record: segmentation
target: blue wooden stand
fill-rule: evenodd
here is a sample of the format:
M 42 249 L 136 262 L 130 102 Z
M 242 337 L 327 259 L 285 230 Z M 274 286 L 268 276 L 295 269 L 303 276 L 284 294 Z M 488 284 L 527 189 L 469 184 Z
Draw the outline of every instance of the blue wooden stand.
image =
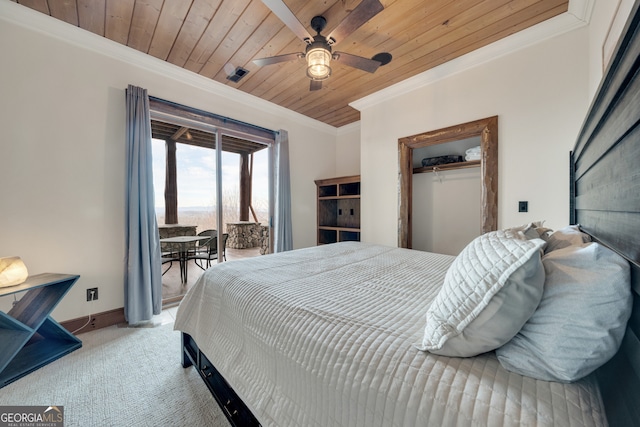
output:
M 0 288 L 0 297 L 26 291 L 25 295 L 16 303 L 8 313 L 0 312 L 0 388 L 57 359 L 81 347 L 82 342 L 53 319 L 50 314 L 59 302 L 78 279 L 78 275 L 45 273 L 31 276 L 22 284 L 5 288 Z

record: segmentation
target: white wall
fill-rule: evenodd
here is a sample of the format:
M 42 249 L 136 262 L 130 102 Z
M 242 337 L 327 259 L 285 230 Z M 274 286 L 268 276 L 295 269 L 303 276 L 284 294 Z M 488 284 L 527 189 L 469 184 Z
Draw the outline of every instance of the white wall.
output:
M 604 71 L 603 62 L 603 57 L 610 52 L 616 44 L 623 29 L 632 7 L 635 0 L 595 0 L 592 14 L 590 18 L 589 31 L 589 98 L 593 97 L 598 88 Z
M 482 233 L 481 186 L 480 168 L 474 168 L 445 171 L 434 173 L 421 173 L 413 175 L 412 244 L 413 249 L 452 255 L 458 255 L 467 244 Z
M 587 26 L 577 29 L 453 74 L 396 97 L 386 97 L 384 102 L 362 102 L 361 107 L 362 240 L 395 246 L 397 242 L 398 208 L 398 138 L 497 115 L 499 120 L 498 226 L 503 227 L 544 219 L 548 227 L 557 228 L 568 224 L 568 157 L 587 109 L 588 61 Z M 529 202 L 529 213 L 518 213 L 518 203 L 521 199 Z
M 360 174 L 360 121 L 355 123 L 338 128 L 338 135 L 336 145 L 336 169 L 335 176 L 348 176 Z
M 81 274 L 81 278 L 54 312 L 54 317 L 60 321 L 123 307 L 125 162 L 125 89 L 129 83 L 146 88 L 151 95 L 276 130 L 285 129 L 289 131 L 290 145 L 294 244 L 296 248 L 315 245 L 315 179 L 334 176 L 337 132 L 334 128 L 233 90 L 219 90 L 221 85 L 187 72 L 13 3 L 4 1 L 0 2 L 0 56 L 2 60 L 0 87 L 0 126 L 3 136 L 0 140 L 0 178 L 3 200 L 0 204 L 0 256 L 22 256 L 31 274 L 54 272 Z M 85 288 L 99 287 L 100 300 L 86 303 Z M 110 53 L 106 55 L 79 47 L 86 44 L 101 46 Z M 23 21 L 31 28 L 47 28 L 48 35 L 14 23 Z M 0 300 L 0 310 L 10 306 L 10 299 Z M 224 95 L 229 92 L 236 93 L 235 99 Z M 127 60 L 115 58 L 123 52 Z

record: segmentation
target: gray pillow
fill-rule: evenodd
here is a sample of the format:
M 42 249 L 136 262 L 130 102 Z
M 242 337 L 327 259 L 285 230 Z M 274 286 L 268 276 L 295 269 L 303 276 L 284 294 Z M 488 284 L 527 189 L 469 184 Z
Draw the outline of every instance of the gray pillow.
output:
M 498 359 L 507 370 L 542 380 L 569 382 L 577 380 L 589 374 L 610 359 L 617 351 L 623 338 L 632 307 L 632 296 L 630 288 L 630 270 L 627 261 L 609 249 L 594 242 L 555 250 L 542 258 L 546 276 L 542 299 L 536 311 L 513 339 L 496 351 Z
M 548 253 L 552 251 L 574 245 L 580 245 L 592 241 L 589 235 L 579 230 L 579 225 L 569 225 L 552 233 L 547 237 L 541 237 L 547 241 L 547 245 L 545 249 L 545 253 Z

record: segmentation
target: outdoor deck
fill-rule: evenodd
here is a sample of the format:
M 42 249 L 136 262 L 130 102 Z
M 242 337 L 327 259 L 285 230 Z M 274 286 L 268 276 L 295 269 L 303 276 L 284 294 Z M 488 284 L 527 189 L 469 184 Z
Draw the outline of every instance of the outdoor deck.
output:
M 179 266 L 176 261 L 162 278 L 163 307 L 166 307 L 177 304 L 186 292 L 197 280 L 202 275 L 203 270 L 195 264 L 195 260 L 190 260 L 187 267 L 188 275 L 188 279 L 186 285 L 181 283 Z M 226 254 L 227 262 L 240 259 L 260 256 L 260 247 L 253 247 L 255 248 L 241 249 L 226 248 Z M 163 271 L 167 267 L 163 265 Z

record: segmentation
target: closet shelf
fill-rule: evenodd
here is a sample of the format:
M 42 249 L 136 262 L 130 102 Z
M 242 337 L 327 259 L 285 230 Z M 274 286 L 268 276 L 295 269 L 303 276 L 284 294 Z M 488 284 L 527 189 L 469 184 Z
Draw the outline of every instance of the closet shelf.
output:
M 469 168 L 478 167 L 481 165 L 481 160 L 473 160 L 471 161 L 467 161 L 455 163 L 451 163 L 433 166 L 414 168 L 413 171 L 414 174 L 419 173 L 430 173 L 436 171 L 445 171 L 452 170 Z
M 334 196 L 318 197 L 318 200 L 329 200 L 348 199 L 360 199 L 360 195 L 358 194 L 359 195 Z

